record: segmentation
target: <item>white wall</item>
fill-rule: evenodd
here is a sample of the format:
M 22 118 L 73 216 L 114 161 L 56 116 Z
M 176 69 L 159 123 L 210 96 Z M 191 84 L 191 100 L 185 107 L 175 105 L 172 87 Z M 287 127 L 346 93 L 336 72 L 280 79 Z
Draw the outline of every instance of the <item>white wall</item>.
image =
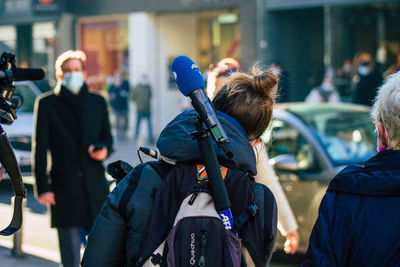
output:
M 74 25 L 73 16 L 70 14 L 66 13 L 62 14 L 57 25 L 56 35 L 57 41 L 57 51 L 55 51 L 57 57 L 62 53 L 75 47 L 73 41 L 74 40 L 73 35 L 74 31 L 73 29 Z M 77 38 L 76 47 L 79 47 L 78 39 Z M 80 31 L 75 31 L 78 32 Z
M 169 73 L 168 59 L 181 55 L 185 55 L 196 61 L 196 16 L 192 14 L 178 14 L 158 16 L 146 13 L 133 13 L 129 17 L 130 57 L 130 78 L 134 85 L 144 71 L 148 73 L 153 90 L 152 109 L 152 115 L 154 134 L 157 136 L 169 121 L 171 121 L 180 111 L 179 106 L 180 92 L 176 89 L 171 90 L 168 85 Z

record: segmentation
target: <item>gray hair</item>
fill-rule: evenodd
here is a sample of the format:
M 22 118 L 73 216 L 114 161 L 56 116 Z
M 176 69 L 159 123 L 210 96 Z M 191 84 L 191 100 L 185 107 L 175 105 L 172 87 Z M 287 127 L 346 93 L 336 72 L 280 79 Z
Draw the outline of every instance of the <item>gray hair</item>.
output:
M 389 76 L 386 80 L 384 84 L 380 87 L 377 95 L 374 102 L 371 112 L 371 116 L 372 120 L 376 123 L 380 122 L 384 124 L 388 132 L 388 145 L 390 149 L 400 150 L 400 71 L 399 71 Z

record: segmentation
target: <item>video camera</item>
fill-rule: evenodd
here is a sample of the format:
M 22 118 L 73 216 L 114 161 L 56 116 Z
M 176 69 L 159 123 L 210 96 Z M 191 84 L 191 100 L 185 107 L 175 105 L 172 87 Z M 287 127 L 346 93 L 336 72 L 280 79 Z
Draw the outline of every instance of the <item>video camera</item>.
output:
M 0 58 L 0 163 L 3 165 L 11 180 L 15 194 L 14 209 L 12 220 L 8 226 L 0 232 L 0 235 L 8 236 L 13 234 L 21 228 L 22 222 L 22 208 L 23 200 L 26 196 L 26 192 L 19 167 L 13 150 L 6 134 L 1 125 L 2 124 L 11 124 L 17 118 L 16 111 L 19 106 L 19 100 L 14 96 L 15 88 L 13 85 L 13 81 L 29 80 L 40 80 L 44 78 L 44 72 L 40 69 L 29 69 L 17 68 L 15 64 L 15 55 L 8 53 L 3 53 Z

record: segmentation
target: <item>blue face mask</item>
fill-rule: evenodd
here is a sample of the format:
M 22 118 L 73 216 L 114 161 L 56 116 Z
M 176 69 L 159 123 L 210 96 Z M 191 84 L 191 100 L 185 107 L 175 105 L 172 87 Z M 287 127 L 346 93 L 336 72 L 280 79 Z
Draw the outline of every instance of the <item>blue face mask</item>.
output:
M 327 92 L 332 92 L 334 88 L 333 87 L 330 83 L 323 83 L 321 86 L 322 91 Z
M 63 75 L 63 80 L 62 85 L 64 86 L 73 93 L 75 94 L 79 92 L 84 83 L 84 79 L 83 74 L 82 72 L 70 72 Z
M 368 75 L 370 71 L 368 66 L 360 66 L 358 70 L 359 74 L 362 76 L 366 76 Z

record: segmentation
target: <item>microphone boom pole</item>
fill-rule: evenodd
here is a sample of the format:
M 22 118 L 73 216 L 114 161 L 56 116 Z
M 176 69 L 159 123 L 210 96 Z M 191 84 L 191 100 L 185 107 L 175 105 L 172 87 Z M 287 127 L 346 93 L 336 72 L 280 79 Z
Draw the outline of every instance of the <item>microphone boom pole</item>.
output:
M 172 61 L 171 72 L 179 89 L 185 96 L 189 96 L 192 100 L 192 104 L 198 115 L 195 121 L 197 132 L 192 135 L 197 139 L 202 157 L 211 186 L 215 207 L 224 225 L 225 229 L 230 230 L 233 228 L 233 217 L 230 208 L 230 201 L 218 166 L 218 162 L 215 150 L 211 140 L 212 135 L 218 146 L 223 148 L 225 152 L 230 158 L 234 155 L 230 152 L 227 146 L 229 141 L 216 115 L 215 110 L 209 98 L 205 95 L 203 90 L 204 86 L 204 80 L 196 64 L 190 59 L 184 56 L 179 56 Z

